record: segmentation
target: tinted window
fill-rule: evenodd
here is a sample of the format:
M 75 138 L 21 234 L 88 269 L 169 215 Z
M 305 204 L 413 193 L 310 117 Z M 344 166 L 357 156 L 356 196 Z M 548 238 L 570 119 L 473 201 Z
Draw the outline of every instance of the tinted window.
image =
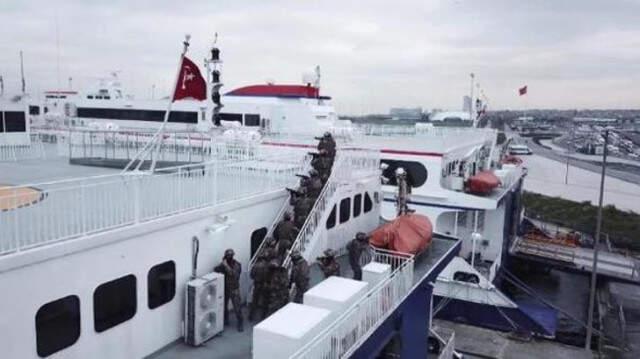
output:
M 151 310 L 171 301 L 175 297 L 176 279 L 175 262 L 171 261 L 167 261 L 151 268 L 148 273 L 148 306 Z
M 220 119 L 223 121 L 233 121 L 242 123 L 243 117 L 243 115 L 241 114 L 227 113 L 220 113 Z
M 132 318 L 135 314 L 137 308 L 136 279 L 134 275 L 128 275 L 98 286 L 94 292 L 93 298 L 94 302 L 94 327 L 97 332 L 102 332 Z
M 7 111 L 9 112 L 4 112 L 4 116 L 5 130 L 7 132 L 26 132 L 26 127 L 25 112 L 13 111 Z
M 251 257 L 255 257 L 254 256 L 257 252 L 259 247 L 265 238 L 268 232 L 267 228 L 263 227 L 252 232 L 251 237 Z
M 37 106 L 29 106 L 29 114 L 32 115 L 39 115 L 40 112 L 40 108 Z
M 327 220 L 326 227 L 328 229 L 333 228 L 336 224 L 336 206 L 334 205 L 330 214 Z
M 35 319 L 37 352 L 39 356 L 45 357 L 70 346 L 76 342 L 80 335 L 80 301 L 78 296 L 72 295 L 48 303 L 44 305 L 37 311 Z
M 350 216 L 351 204 L 351 198 L 345 198 L 341 200 L 340 205 L 340 210 L 339 214 L 340 218 L 340 223 L 343 223 L 349 220 Z
M 247 126 L 259 126 L 260 124 L 260 115 L 256 114 L 245 114 L 244 117 L 245 121 L 244 125 Z
M 354 196 L 353 215 L 354 218 L 359 216 L 361 212 L 362 200 L 362 194 L 356 194 L 358 195 Z
M 395 173 L 396 169 L 400 167 L 404 168 L 407 173 L 407 181 L 411 187 L 420 187 L 427 181 L 427 171 L 423 164 L 413 161 L 407 161 L 383 159 L 381 161 L 389 166 L 383 172 L 383 176 L 389 179 L 388 185 L 396 186 L 397 184 Z
M 147 110 L 125 109 L 93 108 L 77 108 L 77 117 L 84 118 L 110 119 L 115 120 L 130 120 L 141 121 L 162 122 L 164 119 L 165 111 L 159 110 Z M 197 123 L 197 112 L 176 111 L 172 111 L 169 116 L 169 122 L 180 123 Z
M 369 192 L 365 193 L 364 204 L 364 212 L 367 213 L 372 210 L 372 201 L 368 193 Z

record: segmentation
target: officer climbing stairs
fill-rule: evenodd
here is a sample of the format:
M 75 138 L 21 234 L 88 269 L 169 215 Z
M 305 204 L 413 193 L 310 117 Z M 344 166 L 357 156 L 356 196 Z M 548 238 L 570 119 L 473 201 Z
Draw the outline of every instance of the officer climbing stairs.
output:
M 291 195 L 289 201 L 284 203 L 279 212 L 267 235 L 249 264 L 249 271 L 253 284 L 252 313 L 257 307 L 268 308 L 267 312 L 272 313 L 287 303 L 291 297 L 289 289 L 291 285 L 289 278 L 300 288 L 295 290 L 294 300 L 300 302 L 304 291 L 308 288 L 308 281 L 304 282 L 304 277 L 308 275 L 308 264 L 315 253 L 324 251 L 327 243 L 321 243 L 319 233 L 326 230 L 324 225 L 331 210 L 338 200 L 336 193 L 341 186 L 353 185 L 359 174 L 378 178 L 379 156 L 371 156 L 371 151 L 352 149 L 345 149 L 336 154 L 336 145 L 329 133 L 322 137 L 318 146 L 318 152 L 312 154 L 311 168 L 308 175 L 301 175 L 300 186 L 296 189 L 289 189 Z M 269 294 L 256 292 L 268 287 Z M 269 283 L 259 283 L 259 278 L 265 278 Z M 368 172 L 358 172 L 359 168 L 366 168 Z M 272 275 L 263 275 L 266 270 Z M 268 305 L 259 302 L 267 301 Z

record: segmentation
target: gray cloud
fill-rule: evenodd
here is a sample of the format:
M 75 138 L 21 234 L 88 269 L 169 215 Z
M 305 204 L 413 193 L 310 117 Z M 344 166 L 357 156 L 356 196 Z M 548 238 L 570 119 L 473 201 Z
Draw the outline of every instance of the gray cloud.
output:
M 545 107 L 638 107 L 640 87 L 640 25 L 637 20 L 640 4 L 636 1 L 602 1 L 598 0 L 564 1 L 463 0 L 453 1 L 219 1 L 112 1 L 108 2 L 64 1 L 57 2 L 9 0 L 0 4 L 0 74 L 4 75 L 8 90 L 18 90 L 18 51 L 24 50 L 29 89 L 34 92 L 66 85 L 66 78 L 73 76 L 76 87 L 85 86 L 112 70 L 121 70 L 124 85 L 139 98 L 149 96 L 151 85 L 156 84 L 159 91 L 169 92 L 184 32 L 192 33 L 191 57 L 201 64 L 214 33 L 218 30 L 223 53 L 225 89 L 272 79 L 282 82 L 300 82 L 301 74 L 319 64 L 323 71 L 323 92 L 332 95 L 339 110 L 348 113 L 383 111 L 392 106 L 460 107 L 462 95 L 468 92 L 468 74 L 474 71 L 494 108 Z M 523 84 L 529 84 L 530 94 L 524 99 L 516 96 L 516 89 Z M 59 32 L 59 52 L 56 43 L 56 18 Z M 59 77 L 56 64 L 58 53 L 60 58 Z

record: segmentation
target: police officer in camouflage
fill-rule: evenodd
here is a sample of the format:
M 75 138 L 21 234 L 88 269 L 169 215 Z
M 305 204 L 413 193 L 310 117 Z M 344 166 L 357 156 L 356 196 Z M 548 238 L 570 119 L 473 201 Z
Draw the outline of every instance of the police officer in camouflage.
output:
M 267 261 L 272 261 L 271 260 L 276 258 L 277 256 L 277 250 L 276 252 L 277 243 L 275 239 L 270 237 L 266 237 L 268 238 L 265 238 L 265 245 L 263 249 L 263 254 L 265 257 Z
M 279 242 L 285 239 L 291 242 L 294 242 L 298 235 L 299 229 L 295 225 L 292 219 L 292 216 L 290 212 L 285 212 L 283 216 L 283 221 L 279 222 L 274 231 L 274 238 Z
M 336 258 L 335 252 L 331 249 L 326 249 L 324 252 L 324 256 L 317 258 L 319 266 L 323 273 L 325 278 L 332 276 L 340 276 L 340 266 Z
M 309 266 L 307 262 L 302 256 L 298 250 L 294 250 L 291 254 L 291 257 L 293 265 L 291 275 L 290 286 L 295 284 L 295 289 L 294 302 L 302 304 L 303 295 L 309 288 L 310 277 L 310 273 Z
M 260 310 L 261 316 L 261 320 L 265 318 L 268 312 L 269 290 L 269 277 L 270 275 L 269 262 L 263 253 L 262 255 L 259 255 L 250 272 L 250 276 L 253 281 L 253 292 L 251 306 L 249 316 L 250 321 L 254 320 L 256 311 Z
M 315 169 L 311 169 L 309 172 L 309 177 L 307 191 L 309 196 L 315 201 L 319 196 L 323 188 L 324 183 L 323 182 L 319 175 L 319 172 Z
M 368 242 L 368 238 L 366 234 L 362 232 L 358 232 L 355 238 L 350 241 L 347 246 L 349 262 L 354 274 L 353 275 L 353 279 L 358 280 L 362 280 L 362 269 L 360 263 L 361 254 L 367 250 L 369 246 Z
M 220 264 L 214 268 L 214 271 L 224 275 L 225 292 L 224 307 L 224 317 L 225 325 L 229 325 L 228 306 L 228 302 L 231 300 L 237 321 L 237 329 L 241 332 L 244 330 L 243 325 L 243 319 L 241 309 L 241 301 L 239 284 L 241 271 L 241 264 L 234 259 L 234 251 L 231 249 L 227 249 Z
M 313 206 L 313 202 L 311 198 L 307 194 L 306 189 L 301 188 L 299 196 L 295 202 L 294 207 L 294 222 L 296 227 L 301 229 L 303 225 Z
M 270 272 L 269 293 L 268 312 L 271 314 L 277 311 L 289 302 L 289 280 L 286 268 L 280 266 L 276 260 L 270 262 Z

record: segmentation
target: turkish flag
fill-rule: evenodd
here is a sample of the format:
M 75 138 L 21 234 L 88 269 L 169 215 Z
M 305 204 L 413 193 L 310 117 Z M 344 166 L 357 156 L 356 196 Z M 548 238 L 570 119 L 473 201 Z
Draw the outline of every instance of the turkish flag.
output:
M 196 64 L 186 57 L 183 57 L 180 72 L 173 97 L 173 101 L 187 98 L 191 98 L 197 100 L 206 100 L 206 81 L 202 76 Z
M 520 88 L 519 89 L 519 95 L 521 96 L 527 94 L 527 86 L 525 85 L 524 87 Z

